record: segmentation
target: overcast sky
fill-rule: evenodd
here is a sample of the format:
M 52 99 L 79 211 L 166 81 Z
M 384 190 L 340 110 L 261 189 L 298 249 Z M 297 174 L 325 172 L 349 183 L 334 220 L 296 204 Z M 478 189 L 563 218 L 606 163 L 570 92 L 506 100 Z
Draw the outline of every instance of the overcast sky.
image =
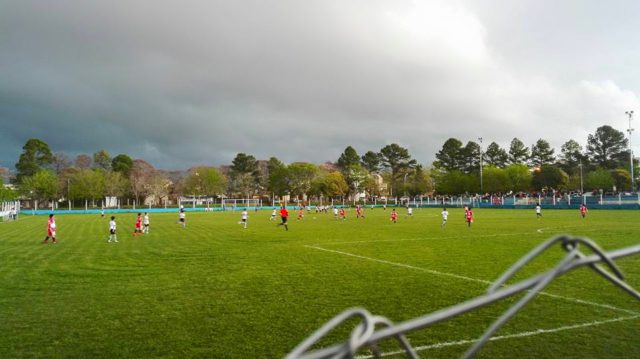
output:
M 561 144 L 572 138 L 584 145 L 588 134 L 604 123 L 624 131 L 628 126 L 625 110 L 640 112 L 640 49 L 637 38 L 640 31 L 640 1 L 408 1 L 400 0 L 238 1 L 192 0 L 170 1 L 52 1 L 0 0 L 0 166 L 13 167 L 27 138 L 43 138 L 55 152 L 92 153 L 104 148 L 113 155 L 125 153 L 165 169 L 184 169 L 197 164 L 213 165 L 228 164 L 239 151 L 264 159 L 274 155 L 284 161 L 334 162 L 348 144 L 362 153 L 395 142 L 406 147 L 420 163 L 430 164 L 446 139 L 454 136 L 464 142 L 483 137 L 485 147 L 493 140 L 506 147 L 514 136 L 530 145 L 539 138 L 548 139 L 558 152 Z M 640 149 L 640 135 L 631 137 L 637 154 Z M 640 131 L 640 117 L 634 121 Z

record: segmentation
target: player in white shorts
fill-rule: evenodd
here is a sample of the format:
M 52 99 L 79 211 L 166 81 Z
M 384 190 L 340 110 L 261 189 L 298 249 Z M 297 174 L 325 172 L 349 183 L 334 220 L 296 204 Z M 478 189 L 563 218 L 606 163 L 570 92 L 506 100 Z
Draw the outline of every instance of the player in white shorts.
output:
M 112 242 L 113 241 L 117 243 L 118 242 L 116 232 L 116 225 L 115 216 L 112 216 L 110 221 L 109 224 L 109 236 L 108 243 Z
M 148 234 L 149 234 L 150 225 L 150 221 L 149 216 L 147 212 L 145 212 L 143 219 L 143 233 Z
M 413 208 L 409 207 L 407 209 L 407 215 L 410 217 L 412 217 L 413 212 Z
M 276 219 L 277 214 L 277 210 L 274 208 L 271 214 L 270 221 Z
M 448 214 L 448 212 L 446 208 L 443 208 L 443 211 L 441 212 L 442 220 L 441 228 L 444 228 L 447 222 L 449 212 Z
M 178 223 L 182 224 L 183 228 L 186 228 L 186 214 L 184 210 L 185 209 L 181 209 L 179 215 L 179 221 Z
M 248 213 L 246 207 L 241 213 L 241 221 L 237 223 L 239 224 L 243 224 L 245 229 L 247 228 Z

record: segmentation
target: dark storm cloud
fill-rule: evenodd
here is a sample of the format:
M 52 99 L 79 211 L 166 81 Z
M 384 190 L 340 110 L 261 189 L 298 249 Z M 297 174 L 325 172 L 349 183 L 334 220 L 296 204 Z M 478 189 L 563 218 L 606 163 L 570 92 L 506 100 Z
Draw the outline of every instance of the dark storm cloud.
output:
M 274 155 L 286 161 L 305 160 L 319 162 L 334 160 L 348 144 L 365 153 L 395 141 L 408 147 L 420 162 L 429 163 L 443 142 L 451 136 L 467 141 L 480 137 L 506 145 L 516 135 L 530 144 L 542 136 L 557 146 L 572 137 L 583 143 L 587 134 L 605 122 L 619 128 L 624 124 L 620 113 L 638 104 L 636 92 L 619 87 L 616 70 L 596 74 L 573 71 L 571 79 L 561 79 L 556 74 L 573 69 L 566 53 L 541 48 L 537 57 L 548 59 L 544 67 L 521 60 L 516 42 L 536 43 L 516 31 L 512 37 L 503 31 L 510 24 L 525 23 L 532 28 L 554 26 L 522 15 L 513 19 L 496 4 L 494 13 L 462 2 L 362 1 L 305 2 L 217 1 L 140 1 L 54 2 L 16 1 L 0 4 L 0 116 L 3 130 L 0 134 L 0 165 L 13 166 L 23 144 L 30 136 L 45 139 L 55 151 L 90 154 L 103 147 L 113 154 L 126 153 L 165 168 L 185 168 L 195 164 L 226 164 L 239 152 L 249 152 L 262 159 Z M 548 66 L 556 61 L 563 68 Z

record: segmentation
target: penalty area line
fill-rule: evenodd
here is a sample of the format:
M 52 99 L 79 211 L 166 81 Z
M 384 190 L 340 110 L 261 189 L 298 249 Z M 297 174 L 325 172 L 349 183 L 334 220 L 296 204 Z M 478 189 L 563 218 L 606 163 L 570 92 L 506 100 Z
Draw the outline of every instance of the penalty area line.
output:
M 620 317 L 606 320 L 595 321 L 549 329 L 539 329 L 531 331 L 509 334 L 491 337 L 488 341 L 496 341 L 509 339 L 529 337 L 538 335 L 585 328 L 589 327 L 602 325 L 629 320 L 639 319 L 640 315 L 636 315 L 632 316 Z M 454 346 L 467 345 L 475 343 L 477 339 L 470 340 L 468 339 L 455 341 L 443 342 L 422 346 L 414 347 L 414 351 L 424 351 L 432 349 L 437 349 Z M 387 352 L 381 353 L 381 357 L 391 356 L 393 355 L 404 354 L 407 352 L 398 350 L 400 351 Z M 373 355 L 360 355 L 356 358 L 363 359 L 373 358 Z
M 389 265 L 399 267 L 416 270 L 436 275 L 459 279 L 489 285 L 494 284 L 491 281 L 460 275 L 453 273 L 444 272 L 411 265 L 374 258 L 336 250 L 323 248 L 318 246 L 304 245 L 304 247 L 313 249 L 342 255 L 370 261 Z M 604 304 L 580 299 L 553 294 L 542 291 L 538 294 L 552 298 L 593 306 L 640 316 L 640 313 L 632 310 L 616 307 L 608 304 Z

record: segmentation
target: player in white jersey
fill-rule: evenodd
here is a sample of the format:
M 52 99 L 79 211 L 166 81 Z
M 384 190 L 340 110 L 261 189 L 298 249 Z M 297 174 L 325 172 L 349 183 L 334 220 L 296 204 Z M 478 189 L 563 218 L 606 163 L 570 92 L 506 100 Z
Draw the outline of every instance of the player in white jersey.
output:
M 277 210 L 274 208 L 272 211 L 271 216 L 269 220 L 271 221 L 275 219 L 276 219 L 277 214 Z
M 150 225 L 150 221 L 149 216 L 147 212 L 144 213 L 143 222 L 143 233 L 145 234 L 149 234 Z
M 541 207 L 539 203 L 538 203 L 535 208 L 536 213 L 536 217 L 539 219 L 541 216 L 542 218 Z
M 407 207 L 407 215 L 410 217 L 412 217 L 413 212 L 413 208 L 409 207 Z
M 118 242 L 116 232 L 116 225 L 115 216 L 111 216 L 111 219 L 109 223 L 109 236 L 108 243 L 110 243 L 113 241 L 117 243 Z
M 239 224 L 243 224 L 243 225 L 246 230 L 247 226 L 248 214 L 246 207 L 241 213 L 241 221 L 237 223 Z
M 178 223 L 182 224 L 183 228 L 186 228 L 186 214 L 184 210 L 185 209 L 181 209 L 179 215 L 179 221 Z
M 443 208 L 443 211 L 441 212 L 442 220 L 441 228 L 444 228 L 447 222 L 449 212 L 448 214 L 448 212 L 446 208 Z
M 333 209 L 334 218 L 337 219 L 338 219 L 338 209 L 339 208 L 335 207 Z

